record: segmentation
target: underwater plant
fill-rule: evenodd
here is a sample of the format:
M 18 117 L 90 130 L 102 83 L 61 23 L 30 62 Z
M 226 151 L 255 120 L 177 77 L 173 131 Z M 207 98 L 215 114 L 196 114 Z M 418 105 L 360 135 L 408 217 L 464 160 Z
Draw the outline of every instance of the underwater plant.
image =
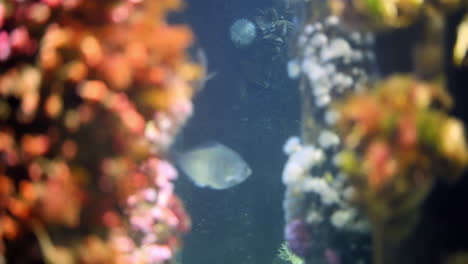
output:
M 7 263 L 169 263 L 181 245 L 181 235 L 190 230 L 190 220 L 181 201 L 174 192 L 172 181 L 177 177 L 177 172 L 164 156 L 174 137 L 192 112 L 192 84 L 201 77 L 202 68 L 190 61 L 186 51 L 193 38 L 190 29 L 183 25 L 169 25 L 166 21 L 167 14 L 183 7 L 180 0 L 144 1 L 117 0 L 111 1 L 76 0 L 2 1 L 0 7 L 0 255 Z
M 278 256 L 280 259 L 285 261 L 291 264 L 303 264 L 304 262 L 301 258 L 294 254 L 289 248 L 286 242 L 284 243 L 282 243 L 278 251 Z

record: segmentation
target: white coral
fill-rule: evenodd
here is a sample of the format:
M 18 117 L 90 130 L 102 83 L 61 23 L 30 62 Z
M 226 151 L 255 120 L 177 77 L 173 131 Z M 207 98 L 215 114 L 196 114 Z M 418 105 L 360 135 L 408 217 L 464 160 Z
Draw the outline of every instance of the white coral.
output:
M 326 205 L 330 205 L 335 203 L 339 203 L 340 201 L 339 195 L 335 189 L 331 187 L 328 183 L 324 178 L 313 177 L 309 177 L 303 180 L 301 185 L 303 189 L 304 192 L 311 192 L 315 193 L 321 197 L 322 203 Z

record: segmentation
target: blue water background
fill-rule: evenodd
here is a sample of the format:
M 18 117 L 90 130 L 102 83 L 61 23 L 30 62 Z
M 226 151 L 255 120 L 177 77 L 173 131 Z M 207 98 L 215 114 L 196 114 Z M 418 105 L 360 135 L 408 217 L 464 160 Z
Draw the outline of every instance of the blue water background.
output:
M 248 96 L 241 96 L 240 86 L 246 83 L 240 67 L 240 61 L 246 53 L 234 47 L 229 36 L 229 27 L 236 19 L 252 16 L 256 8 L 265 8 L 273 5 L 271 1 L 233 1 L 211 0 L 197 1 L 193 0 L 188 2 L 184 13 L 174 19 L 190 24 L 196 35 L 196 45 L 202 47 L 207 55 L 210 71 L 216 71 L 217 75 L 207 83 L 203 90 L 195 99 L 195 114 L 185 128 L 181 137 L 182 145 L 186 148 L 210 140 L 217 140 L 239 152 L 254 170 L 252 176 L 242 184 L 227 190 L 214 190 L 197 188 L 182 174 L 176 185 L 177 193 L 181 196 L 192 218 L 193 226 L 191 233 L 185 237 L 182 258 L 183 264 L 267 264 L 272 263 L 283 240 L 283 220 L 282 203 L 284 187 L 281 182 L 281 171 L 286 158 L 282 151 L 282 145 L 289 136 L 298 134 L 299 120 L 299 98 L 297 88 L 288 80 L 285 70 L 283 76 L 278 76 L 280 80 L 267 89 L 247 82 L 246 88 Z

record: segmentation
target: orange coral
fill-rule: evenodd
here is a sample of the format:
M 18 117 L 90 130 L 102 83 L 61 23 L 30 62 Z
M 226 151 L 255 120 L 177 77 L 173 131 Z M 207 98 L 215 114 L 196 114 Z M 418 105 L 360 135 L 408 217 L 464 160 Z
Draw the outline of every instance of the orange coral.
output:
M 2 219 L 1 225 L 7 227 L 0 237 L 15 238 L 23 231 L 35 233 L 44 252 L 44 257 L 57 263 L 73 262 L 75 258 L 85 263 L 116 263 L 110 232 L 104 228 L 120 228 L 123 235 L 128 235 L 124 229 L 129 227 L 123 216 L 116 214 L 116 208 L 126 207 L 127 196 L 152 188 L 168 203 L 154 205 L 164 214 L 157 224 L 167 238 L 166 245 L 149 245 L 140 251 L 150 250 L 170 259 L 179 245 L 179 235 L 189 230 L 190 223 L 181 203 L 172 192 L 173 187 L 165 175 L 170 169 L 150 177 L 162 178 L 149 180 L 147 174 L 139 169 L 139 164 L 151 157 L 159 157 L 166 151 L 174 136 L 192 112 L 191 98 L 193 93 L 191 83 L 202 75 L 200 68 L 188 60 L 186 49 L 192 42 L 193 36 L 189 28 L 181 25 L 170 25 L 165 21 L 167 12 L 181 8 L 182 2 L 178 0 L 148 1 L 121 0 L 105 1 L 79 0 L 49 0 L 45 1 L 0 1 L 0 61 L 7 66 L 0 74 L 0 183 L 0 207 L 15 217 Z M 74 248 L 65 247 L 47 237 L 47 224 L 59 225 L 65 228 L 75 227 L 72 240 L 81 245 Z M 99 234 L 109 234 L 108 239 L 90 234 L 83 239 L 79 233 L 84 230 L 95 230 L 88 225 L 104 226 Z M 148 124 L 152 124 L 159 137 L 152 137 L 144 131 Z M 83 256 L 84 252 L 92 252 L 87 256 Z
M 49 150 L 50 144 L 49 139 L 47 136 L 43 135 L 26 135 L 22 137 L 21 142 L 22 149 L 25 154 L 33 156 L 39 156 L 44 154 Z
M 415 147 L 418 142 L 418 134 L 416 122 L 415 117 L 412 115 L 405 115 L 399 120 L 398 120 L 396 137 L 397 139 L 398 145 L 403 149 L 411 149 Z
M 367 174 L 370 187 L 373 188 L 378 189 L 387 184 L 389 180 L 393 177 L 396 171 L 396 166 L 395 162 L 392 158 L 391 147 L 384 142 L 374 142 L 369 145 L 366 151 L 364 158 L 367 162 L 363 164 L 368 168 Z
M 406 76 L 394 76 L 377 84 L 374 90 L 345 99 L 340 107 L 341 119 L 338 126 L 345 138 L 342 163 L 342 168 L 349 176 L 357 190 L 355 201 L 365 208 L 371 219 L 379 224 L 387 223 L 398 231 L 410 229 L 419 205 L 423 202 L 430 190 L 435 178 L 440 177 L 450 182 L 455 181 L 468 163 L 468 153 L 463 126 L 460 121 L 450 117 L 444 112 L 451 104 L 450 98 L 438 85 L 412 79 Z

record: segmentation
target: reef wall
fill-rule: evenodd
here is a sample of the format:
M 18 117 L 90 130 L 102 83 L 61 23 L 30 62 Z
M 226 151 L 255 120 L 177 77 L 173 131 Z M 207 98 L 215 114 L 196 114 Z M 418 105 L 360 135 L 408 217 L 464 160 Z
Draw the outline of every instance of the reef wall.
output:
M 166 22 L 167 13 L 182 9 L 182 2 L 177 0 L 143 1 L 44 0 L 40 1 L 0 1 L 0 263 L 169 263 L 173 261 L 181 244 L 181 235 L 190 230 L 190 220 L 181 201 L 174 192 L 172 183 L 178 173 L 166 159 L 166 152 L 174 137 L 193 111 L 191 99 L 194 92 L 192 88 L 204 73 L 202 68 L 190 61 L 186 51 L 193 38 L 190 29 L 183 25 L 171 25 Z
M 285 237 L 292 251 L 305 259 L 305 263 L 354 263 L 358 261 L 367 263 L 425 263 L 419 254 L 411 255 L 411 241 L 419 241 L 413 236 L 421 224 L 421 211 L 436 182 L 455 186 L 468 160 L 463 123 L 447 114 L 453 104 L 442 83 L 443 64 L 462 65 L 466 58 L 466 47 L 457 54 L 456 46 L 448 59 L 443 57 L 445 17 L 459 10 L 466 10 L 466 3 L 455 1 L 448 3 L 433 1 L 406 2 L 402 1 L 311 1 L 308 5 L 308 14 L 296 39 L 295 53 L 288 65 L 290 77 L 299 79 L 302 96 L 302 133 L 299 138 L 293 137 L 285 144 L 284 151 L 290 156 L 283 172 L 283 181 L 286 186 L 284 205 L 286 222 Z M 413 35 L 409 49 L 411 65 L 404 66 L 411 71 L 411 75 L 383 73 L 380 69 L 390 65 L 378 65 L 386 55 L 379 54 L 374 44 L 387 36 L 388 45 L 398 46 L 400 40 L 389 38 L 392 32 L 416 26 L 419 34 Z M 440 252 L 435 264 L 446 260 L 447 253 Z M 458 43 L 464 39 L 458 32 Z

